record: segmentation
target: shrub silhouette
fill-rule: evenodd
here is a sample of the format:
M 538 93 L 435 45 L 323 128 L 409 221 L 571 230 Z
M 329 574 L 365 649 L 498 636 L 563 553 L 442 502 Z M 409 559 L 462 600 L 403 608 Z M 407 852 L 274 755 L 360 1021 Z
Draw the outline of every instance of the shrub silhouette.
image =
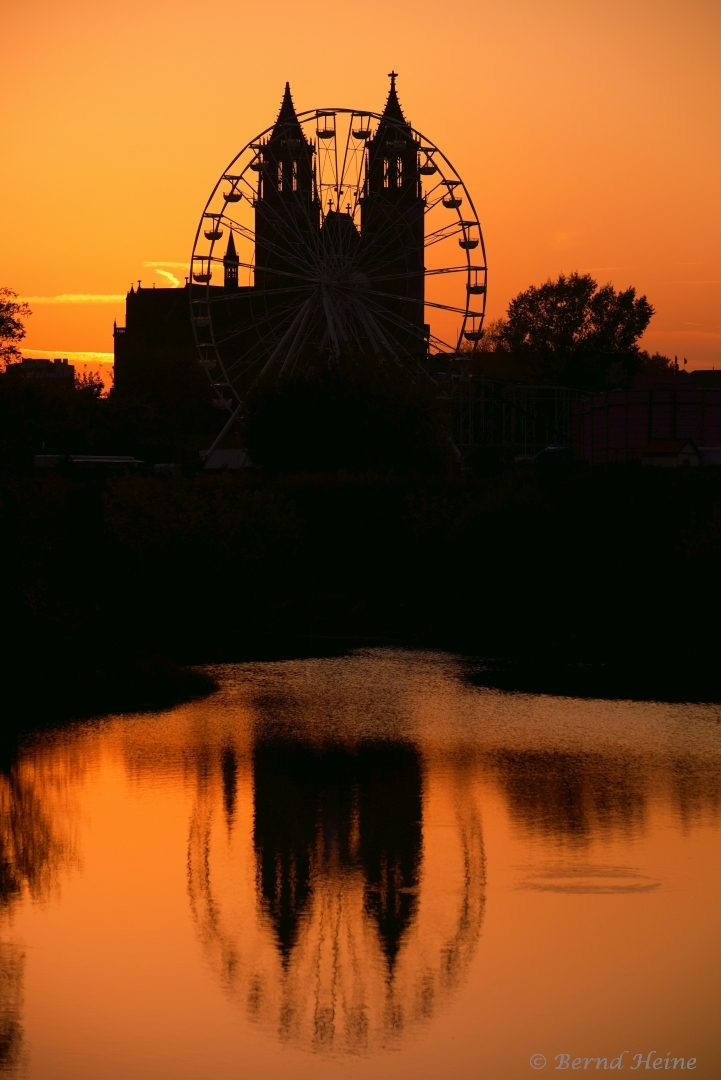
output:
M 248 452 L 254 462 L 278 472 L 327 471 L 418 473 L 436 472 L 449 466 L 454 458 L 447 432 L 447 419 L 434 387 L 417 381 L 390 359 L 382 363 L 374 357 L 350 355 L 337 360 L 316 360 L 302 375 L 281 376 L 255 388 L 248 397 L 245 429 Z

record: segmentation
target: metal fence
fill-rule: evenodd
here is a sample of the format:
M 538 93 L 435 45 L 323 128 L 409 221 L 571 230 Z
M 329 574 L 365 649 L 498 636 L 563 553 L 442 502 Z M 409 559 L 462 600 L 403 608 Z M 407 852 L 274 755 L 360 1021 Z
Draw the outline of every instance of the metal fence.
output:
M 469 374 L 453 375 L 447 398 L 451 404 L 454 428 L 454 441 L 462 452 L 480 448 L 493 448 L 508 456 L 531 456 L 550 445 L 573 445 L 573 416 L 575 403 L 587 396 L 586 392 L 574 388 L 559 386 L 526 385 Z

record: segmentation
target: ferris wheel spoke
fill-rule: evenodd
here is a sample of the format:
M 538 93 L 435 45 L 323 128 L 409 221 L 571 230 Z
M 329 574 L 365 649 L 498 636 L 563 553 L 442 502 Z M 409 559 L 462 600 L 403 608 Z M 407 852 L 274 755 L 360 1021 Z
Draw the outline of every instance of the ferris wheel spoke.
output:
M 221 333 L 217 336 L 215 344 L 220 347 L 252 332 L 258 333 L 264 328 L 269 327 L 272 336 L 278 324 L 281 324 L 286 316 L 292 318 L 298 308 L 297 304 L 287 304 L 282 307 L 274 305 L 269 309 L 258 311 L 251 310 L 248 317 L 245 321 L 226 328 L 222 328 Z
M 381 355 L 381 350 L 378 349 L 378 344 L 382 345 L 383 350 L 395 360 L 398 361 L 396 350 L 397 349 L 384 332 L 378 321 L 366 305 L 359 304 L 357 310 L 359 320 L 367 336 L 376 355 Z
M 420 329 L 417 324 L 406 319 L 402 316 L 396 314 L 392 314 L 382 305 L 377 305 L 373 304 L 379 319 L 383 321 L 390 321 L 395 325 L 400 326 L 403 331 L 408 333 L 412 333 L 420 339 L 425 340 L 425 331 Z M 456 351 L 456 347 L 445 341 L 436 335 L 431 334 L 429 340 L 433 344 L 440 345 L 452 352 Z
M 253 315 L 246 321 L 227 328 L 221 328 L 215 338 L 215 344 L 217 348 L 222 349 L 232 343 L 247 337 L 252 342 L 261 340 L 261 332 L 267 337 L 272 335 L 276 327 L 281 324 L 286 317 L 291 317 L 297 309 L 297 304 L 283 309 L 275 309 L 265 315 L 257 313 Z
M 311 226 L 306 233 L 299 229 L 293 215 L 282 214 L 279 207 L 275 207 L 271 202 L 263 202 L 263 212 L 274 218 L 275 224 L 280 225 L 286 233 L 289 227 L 294 234 L 295 240 L 290 242 L 293 247 L 299 247 L 307 253 L 309 241 L 311 241 L 317 252 L 319 246 L 314 234 L 314 223 L 311 216 L 309 207 L 301 199 L 291 203 L 296 209 L 300 208 L 308 225 Z M 257 243 L 257 239 L 254 232 L 245 226 L 244 228 L 247 233 L 252 234 L 253 242 Z M 290 200 L 280 203 L 286 209 Z
M 307 299 L 307 295 L 283 303 L 275 302 L 268 304 L 258 302 L 252 304 L 245 319 L 226 329 L 225 334 L 226 338 L 230 336 L 236 337 L 240 334 L 253 330 L 259 331 L 264 328 L 270 327 L 270 335 L 273 336 L 276 330 L 276 324 L 280 325 L 286 317 L 292 317 L 294 313 Z
M 391 293 L 373 289 L 363 289 L 364 295 L 371 295 L 375 298 L 380 298 L 401 301 L 424 307 L 430 307 L 435 309 L 447 311 L 465 316 L 478 318 L 482 317 L 482 313 L 478 312 L 474 312 L 467 308 L 462 308 L 450 305 L 418 298 Z
M 469 264 L 465 264 L 460 266 L 438 268 L 427 270 L 425 272 L 426 277 L 456 273 L 485 272 L 486 266 L 474 266 Z
M 427 248 L 436 244 L 444 240 L 449 239 L 456 235 L 463 235 L 463 229 L 460 220 L 441 227 L 425 237 L 424 247 Z
M 374 284 L 387 281 L 415 278 L 422 272 L 425 278 L 442 275 L 459 273 L 468 274 L 469 271 L 475 271 L 480 272 L 485 271 L 485 267 L 477 267 L 466 265 L 436 268 L 393 273 L 382 275 L 373 274 L 372 282 Z
M 262 244 L 273 254 L 279 255 L 285 263 L 295 267 L 303 276 L 307 275 L 310 264 L 308 257 L 307 247 L 304 249 L 303 243 L 290 241 L 285 247 L 265 237 Z M 255 270 L 266 268 L 259 268 L 256 263 Z M 278 273 L 283 273 L 279 269 Z M 274 268 L 271 272 L 275 273 Z
M 224 214 L 219 217 L 219 223 L 224 225 L 232 231 L 237 233 L 244 239 L 249 241 L 250 243 L 255 244 L 255 233 L 253 229 Z
M 397 249 L 400 241 L 405 239 L 397 235 L 392 236 L 387 233 L 381 236 L 374 237 L 371 242 L 360 246 L 354 264 L 361 271 L 374 279 L 376 270 L 385 270 L 390 275 L 388 268 L 389 258 L 393 255 L 398 258 Z M 420 262 L 417 268 L 404 270 L 401 274 L 423 273 L 423 266 Z M 407 268 L 409 260 L 405 255 L 404 262 Z M 409 238 L 405 238 L 407 244 Z
M 414 245 L 413 226 L 419 223 L 410 221 L 410 211 L 406 210 L 398 217 L 392 219 L 387 217 L 388 228 L 380 228 L 365 244 L 362 254 L 364 262 L 368 263 L 371 258 L 377 263 L 384 266 L 387 252 L 400 242 Z
M 271 289 L 255 289 L 255 287 L 246 287 L 249 291 L 228 292 L 224 291 L 220 294 L 199 300 L 192 301 L 194 305 L 231 306 L 235 308 L 269 297 L 286 297 L 290 295 L 297 295 L 315 287 L 314 283 L 306 283 Z
M 297 313 L 286 331 L 269 357 L 260 373 L 260 377 L 266 374 L 277 362 L 282 353 L 294 339 L 305 319 L 307 311 L 309 310 L 315 299 L 315 295 L 309 297 L 301 309 Z
M 428 206 L 428 199 L 443 189 L 446 193 L 448 189 L 443 176 L 439 173 L 439 178 L 426 189 L 424 193 L 424 203 Z M 437 205 L 437 201 L 433 201 L 432 206 Z
M 391 322 L 394 326 L 401 328 L 404 332 L 418 338 L 419 341 L 425 339 L 425 332 L 423 327 L 418 325 L 416 322 L 406 318 L 396 312 L 390 311 L 387 306 L 373 300 L 367 303 L 368 308 L 373 312 L 378 320 L 383 323 Z
M 279 209 L 270 203 L 264 203 L 264 211 L 275 216 L 276 222 L 286 229 L 290 226 L 295 235 L 294 246 L 299 245 L 302 249 L 307 250 L 310 238 L 315 249 L 319 250 L 319 244 L 314 235 L 312 220 L 309 207 L 299 200 L 294 205 L 300 208 L 308 225 L 311 226 L 307 234 L 300 229 L 292 216 L 282 215 Z

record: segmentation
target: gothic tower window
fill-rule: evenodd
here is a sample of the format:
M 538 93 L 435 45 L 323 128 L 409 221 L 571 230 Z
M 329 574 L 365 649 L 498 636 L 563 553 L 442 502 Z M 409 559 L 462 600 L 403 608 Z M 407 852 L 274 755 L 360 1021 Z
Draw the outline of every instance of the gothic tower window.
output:
M 283 162 L 279 160 L 277 167 L 277 188 L 279 192 L 283 192 Z
M 398 188 L 402 187 L 402 158 L 398 156 L 396 164 L 397 165 L 396 172 L 396 181 Z
M 390 177 L 389 179 L 389 160 L 386 156 L 383 161 L 383 187 L 387 189 L 389 186 Z
M 298 192 L 298 163 L 297 159 L 293 159 L 292 164 L 292 188 L 293 192 Z

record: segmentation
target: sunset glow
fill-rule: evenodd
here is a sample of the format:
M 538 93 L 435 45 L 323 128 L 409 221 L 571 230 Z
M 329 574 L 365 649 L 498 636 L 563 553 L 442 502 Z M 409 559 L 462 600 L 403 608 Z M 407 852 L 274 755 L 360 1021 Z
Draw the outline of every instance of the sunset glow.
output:
M 718 62 L 721 11 L 703 0 L 620 3 L 464 2 L 449 11 L 434 3 L 368 4 L 362 13 L 344 8 L 328 24 L 285 0 L 268 9 L 213 0 L 201 9 L 182 0 L 127 4 L 33 1 L 5 4 L 2 19 L 7 161 L 2 177 L 2 282 L 27 298 L 34 312 L 28 324 L 27 355 L 111 354 L 113 320 L 124 321 L 124 295 L 131 282 L 167 287 L 184 282 L 195 227 L 210 188 L 225 165 L 247 140 L 274 120 L 287 78 L 299 109 L 337 105 L 377 110 L 383 106 L 390 67 L 399 71 L 398 92 L 408 118 L 444 149 L 468 185 L 480 217 L 488 247 L 490 319 L 503 314 L 511 297 L 529 285 L 574 269 L 646 294 L 657 311 L 642 345 L 688 358 L 690 367 L 721 365 L 720 158 L 721 87 Z

